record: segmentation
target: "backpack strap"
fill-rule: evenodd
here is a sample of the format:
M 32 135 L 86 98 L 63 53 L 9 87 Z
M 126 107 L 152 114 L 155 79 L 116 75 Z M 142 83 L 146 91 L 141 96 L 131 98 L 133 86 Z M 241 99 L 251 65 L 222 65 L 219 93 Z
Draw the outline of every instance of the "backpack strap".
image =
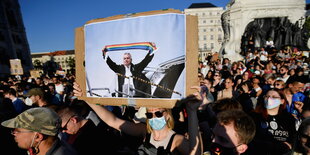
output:
M 175 132 L 171 137 L 168 144 L 166 149 L 164 149 L 168 152 L 170 152 L 172 143 L 174 138 L 176 134 Z

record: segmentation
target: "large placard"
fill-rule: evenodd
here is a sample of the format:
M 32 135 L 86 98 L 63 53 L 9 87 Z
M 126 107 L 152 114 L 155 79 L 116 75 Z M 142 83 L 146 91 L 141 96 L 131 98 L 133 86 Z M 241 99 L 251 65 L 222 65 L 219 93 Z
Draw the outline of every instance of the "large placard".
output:
M 176 101 L 192 93 L 191 86 L 198 84 L 197 78 L 198 60 L 198 48 L 197 17 L 183 14 L 177 10 L 168 9 L 168 10 L 153 11 L 126 15 L 121 15 L 89 21 L 82 27 L 76 28 L 76 38 L 75 45 L 76 55 L 77 81 L 81 86 L 82 90 L 86 93 L 80 98 L 94 104 L 111 105 L 123 105 L 151 107 L 160 107 L 171 108 L 175 105 Z

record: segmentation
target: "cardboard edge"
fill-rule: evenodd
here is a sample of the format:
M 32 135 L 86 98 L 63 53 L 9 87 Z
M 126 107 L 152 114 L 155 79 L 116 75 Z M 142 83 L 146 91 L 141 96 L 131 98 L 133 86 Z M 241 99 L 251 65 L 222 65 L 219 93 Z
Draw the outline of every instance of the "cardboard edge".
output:
M 198 20 L 196 16 L 186 15 L 186 77 L 186 96 L 196 92 L 190 88 L 191 86 L 198 85 L 198 61 L 193 61 L 198 59 Z M 173 108 L 178 100 L 176 99 L 163 99 L 131 98 L 100 98 L 86 97 L 86 93 L 83 93 L 83 96 L 77 98 L 83 100 L 89 103 L 103 105 L 111 105 L 118 106 L 127 105 L 141 107 L 152 107 L 169 108 Z M 85 58 L 85 47 L 84 30 L 84 26 L 75 29 L 75 43 L 76 65 L 76 80 L 83 92 L 86 92 L 86 78 L 84 62 Z M 181 11 L 168 9 L 164 11 L 160 10 L 147 12 L 139 13 L 134 14 L 133 17 L 169 13 L 182 13 Z M 87 23 L 101 22 L 106 21 L 124 18 L 123 14 L 111 17 L 92 20 L 88 21 Z

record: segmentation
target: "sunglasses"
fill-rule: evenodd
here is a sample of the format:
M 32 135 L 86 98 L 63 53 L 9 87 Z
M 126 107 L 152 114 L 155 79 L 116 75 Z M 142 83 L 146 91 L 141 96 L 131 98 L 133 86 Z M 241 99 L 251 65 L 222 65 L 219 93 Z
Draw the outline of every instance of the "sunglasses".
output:
M 67 121 L 63 127 L 60 129 L 63 131 L 68 130 L 67 127 L 68 123 L 70 122 L 71 118 L 75 117 L 77 115 L 72 115 Z
M 156 117 L 159 118 L 163 116 L 163 112 L 166 112 L 164 111 L 156 111 L 155 113 L 151 113 L 149 112 L 145 113 L 146 117 L 149 119 L 153 118 L 153 114 L 155 114 Z
M 275 84 L 276 86 L 280 86 L 282 84 L 277 84 L 279 83 Z

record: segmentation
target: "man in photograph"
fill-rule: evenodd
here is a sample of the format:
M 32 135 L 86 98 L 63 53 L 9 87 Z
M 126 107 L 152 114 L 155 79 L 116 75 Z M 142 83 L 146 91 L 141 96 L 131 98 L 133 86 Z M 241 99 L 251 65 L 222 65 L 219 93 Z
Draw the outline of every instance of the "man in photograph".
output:
M 139 97 L 147 98 L 150 97 L 151 93 L 151 89 L 150 80 L 142 72 L 151 61 L 153 59 L 154 55 L 155 54 L 150 54 L 149 52 L 141 62 L 137 64 L 133 64 L 132 61 L 132 57 L 130 53 L 124 53 L 123 58 L 123 64 L 119 64 L 119 65 L 112 61 L 108 55 L 106 62 L 111 69 L 118 75 L 118 97 L 126 96 Z

